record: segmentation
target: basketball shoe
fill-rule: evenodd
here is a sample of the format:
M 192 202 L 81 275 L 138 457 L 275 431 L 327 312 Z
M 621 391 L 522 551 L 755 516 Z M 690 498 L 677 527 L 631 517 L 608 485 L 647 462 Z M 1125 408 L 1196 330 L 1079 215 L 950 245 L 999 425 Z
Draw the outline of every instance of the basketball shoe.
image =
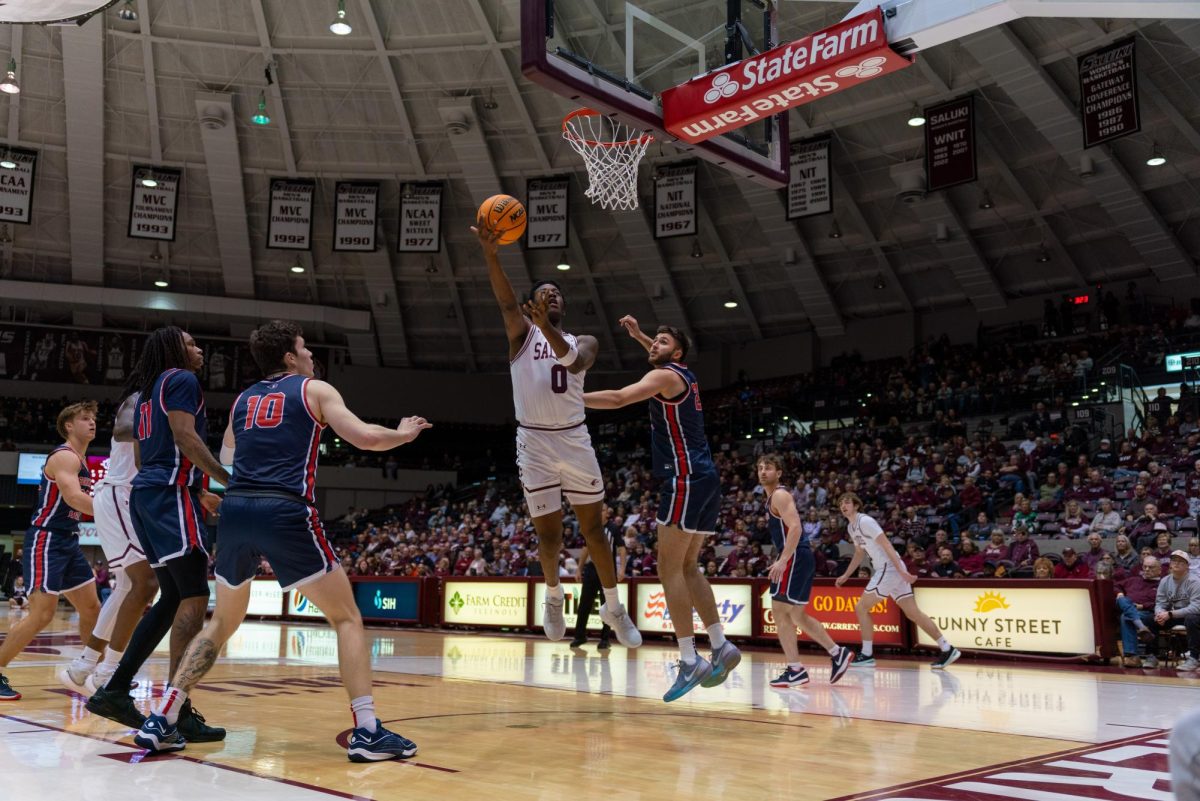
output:
M 949 650 L 941 653 L 939 657 L 930 665 L 934 669 L 944 669 L 959 659 L 962 654 L 956 647 L 951 646 Z
M 376 731 L 371 732 L 364 728 L 355 728 L 350 737 L 347 753 L 349 761 L 359 763 L 380 761 L 397 758 L 405 759 L 416 755 L 418 749 L 416 744 L 407 738 L 383 728 L 381 722 L 376 719 Z
M 830 684 L 836 684 L 843 676 L 848 669 L 850 665 L 854 652 L 845 647 L 841 647 L 837 653 L 831 657 L 831 669 Z
M 177 726 L 180 732 L 187 741 L 196 742 L 210 742 L 223 740 L 227 734 L 224 728 L 208 726 L 203 716 L 195 710 L 189 698 L 180 710 Z
M 805 668 L 794 670 L 787 666 L 780 676 L 770 681 L 769 685 L 774 688 L 791 688 L 805 685 L 810 682 L 809 674 Z
M 552 641 L 559 641 L 564 637 L 566 630 L 564 611 L 565 597 L 556 599 L 547 594 L 544 606 L 543 617 L 543 627 L 545 635 Z
M 86 697 L 91 694 L 87 687 L 87 682 L 90 678 L 92 671 L 77 665 L 75 660 L 65 666 L 57 672 L 57 677 L 62 685 L 71 691 Z
M 605 605 L 601 605 L 599 612 L 602 621 L 610 627 L 615 633 L 619 642 L 627 647 L 639 647 L 642 643 L 642 637 L 629 615 L 624 605 L 620 604 L 611 610 Z
M 86 708 L 94 714 L 123 724 L 132 728 L 140 728 L 145 722 L 147 718 L 138 711 L 131 696 L 124 692 L 111 690 L 106 687 L 101 687 L 87 701 Z
M 698 656 L 696 661 L 690 667 L 680 660 L 677 664 L 677 673 L 674 683 L 663 696 L 664 702 L 671 702 L 680 698 L 709 677 L 713 669 L 708 660 Z
M 741 661 L 741 652 L 728 640 L 718 649 L 714 650 L 711 656 L 712 672 L 710 676 L 701 683 L 701 687 L 710 688 L 722 684 L 729 676 L 732 671 Z
M 874 667 L 876 664 L 875 658 L 871 655 L 866 655 L 860 652 L 855 654 L 850 666 L 853 667 Z
M 177 726 L 168 722 L 164 715 L 152 714 L 142 725 L 133 738 L 135 744 L 154 753 L 160 753 L 181 750 L 185 748 L 187 741 L 180 733 Z
M 18 701 L 22 696 L 19 692 L 15 691 L 11 686 L 8 679 L 2 674 L 0 674 L 0 702 L 7 701 Z

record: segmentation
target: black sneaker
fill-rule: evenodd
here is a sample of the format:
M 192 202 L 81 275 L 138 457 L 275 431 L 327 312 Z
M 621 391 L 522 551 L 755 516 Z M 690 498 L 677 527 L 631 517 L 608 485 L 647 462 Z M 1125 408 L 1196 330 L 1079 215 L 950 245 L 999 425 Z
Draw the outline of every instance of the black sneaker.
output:
M 182 708 L 176 725 L 180 734 L 189 742 L 210 742 L 223 740 L 226 736 L 226 729 L 208 726 L 205 722 L 205 718 L 193 708 L 189 699 Z
M 867 655 L 858 651 L 851 662 L 851 667 L 873 667 L 877 664 L 873 655 Z
M 854 652 L 845 647 L 841 647 L 836 655 L 831 657 L 831 672 L 830 683 L 834 684 L 838 682 L 849 668 Z
M 131 696 L 124 692 L 114 691 L 107 688 L 100 688 L 87 700 L 86 707 L 91 713 L 114 721 L 130 727 L 140 729 L 147 718 L 138 711 Z
M 597 647 L 601 651 L 609 650 L 611 647 L 609 639 L 601 639 Z
M 575 637 L 571 642 L 569 647 L 574 648 L 580 648 L 588 642 L 587 637 Z
M 941 653 L 938 658 L 930 665 L 934 669 L 944 669 L 959 659 L 962 655 L 960 651 L 955 647 L 951 646 L 949 650 Z
M 22 695 L 11 687 L 7 678 L 2 674 L 0 674 L 0 702 L 5 701 L 16 701 L 21 699 Z

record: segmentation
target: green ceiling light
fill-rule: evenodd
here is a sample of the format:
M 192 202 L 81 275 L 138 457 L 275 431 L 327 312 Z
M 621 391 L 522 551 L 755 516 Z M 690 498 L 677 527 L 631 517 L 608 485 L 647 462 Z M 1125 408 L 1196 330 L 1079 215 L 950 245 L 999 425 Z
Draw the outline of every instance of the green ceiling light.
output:
M 265 90 L 261 91 L 256 113 L 251 118 L 251 122 L 257 125 L 267 125 L 271 122 L 271 118 L 267 115 L 267 109 L 265 97 Z
M 338 7 L 335 19 L 328 29 L 336 35 L 343 36 L 350 34 L 353 28 L 345 21 L 346 15 L 345 4 L 344 0 L 339 0 Z
M 16 63 L 15 58 L 10 58 L 5 78 L 0 84 L 0 91 L 9 94 L 19 94 L 20 88 L 16 76 Z

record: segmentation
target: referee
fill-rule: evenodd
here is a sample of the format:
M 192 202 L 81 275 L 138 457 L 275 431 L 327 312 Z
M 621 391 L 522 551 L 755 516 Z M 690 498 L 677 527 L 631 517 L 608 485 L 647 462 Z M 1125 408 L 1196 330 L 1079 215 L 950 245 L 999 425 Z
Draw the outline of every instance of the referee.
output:
M 587 632 L 588 619 L 597 600 L 601 593 L 602 587 L 598 574 L 585 546 L 581 551 L 575 579 L 582 583 L 577 610 L 577 618 L 574 637 L 569 647 L 580 648 L 588 641 Z M 606 535 L 611 549 L 614 562 L 616 579 L 619 584 L 623 576 L 627 552 L 621 537 L 608 525 L 609 509 L 605 506 L 602 512 Z M 603 623 L 598 650 L 606 650 L 610 648 L 610 637 L 612 630 Z

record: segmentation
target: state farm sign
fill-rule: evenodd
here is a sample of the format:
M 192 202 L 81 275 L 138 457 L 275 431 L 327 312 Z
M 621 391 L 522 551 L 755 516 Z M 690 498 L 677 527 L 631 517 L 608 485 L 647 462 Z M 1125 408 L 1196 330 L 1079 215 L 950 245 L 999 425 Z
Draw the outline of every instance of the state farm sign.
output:
M 877 9 L 844 21 L 805 38 L 738 62 L 662 92 L 664 128 L 673 135 L 690 143 L 697 143 L 864 82 L 901 69 L 911 64 L 914 59 L 894 52 L 887 42 L 881 9 Z

